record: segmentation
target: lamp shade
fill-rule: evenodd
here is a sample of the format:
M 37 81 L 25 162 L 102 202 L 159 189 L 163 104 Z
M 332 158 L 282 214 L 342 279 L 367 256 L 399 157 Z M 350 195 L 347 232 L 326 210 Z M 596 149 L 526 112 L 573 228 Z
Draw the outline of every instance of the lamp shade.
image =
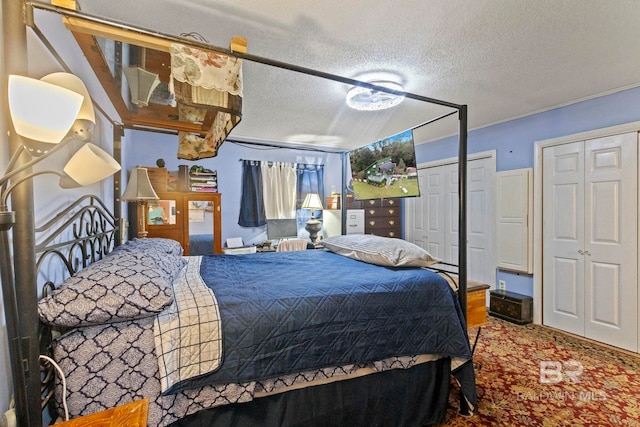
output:
M 40 79 L 41 81 L 53 84 L 70 90 L 83 96 L 83 101 L 79 112 L 76 117 L 76 119 L 83 120 L 87 120 L 95 124 L 95 114 L 91 98 L 87 89 L 82 80 L 73 74 L 62 72 L 57 72 L 45 76 Z
M 122 198 L 123 201 L 134 201 L 155 200 L 159 199 L 150 182 L 147 169 L 138 167 L 133 169 L 130 174 L 128 183 Z
M 38 141 L 48 144 L 57 144 L 62 140 L 71 128 L 79 113 L 83 102 L 83 95 L 58 85 L 39 80 L 17 75 L 10 75 L 8 81 L 8 93 L 10 113 L 15 130 L 23 139 Z
M 106 152 L 94 144 L 89 143 L 82 146 L 71 158 L 67 163 L 63 170 L 66 176 L 59 181 L 62 188 L 71 188 L 89 185 L 100 181 L 112 175 L 121 169 L 120 165 Z
M 130 88 L 132 102 L 139 107 L 143 107 L 147 106 L 152 93 L 160 83 L 158 74 L 150 72 L 140 67 L 125 67 L 123 70 Z
M 301 207 L 304 209 L 308 209 L 312 210 L 312 212 L 316 210 L 322 210 L 323 208 L 322 202 L 319 195 L 316 193 L 308 193 L 305 198 Z

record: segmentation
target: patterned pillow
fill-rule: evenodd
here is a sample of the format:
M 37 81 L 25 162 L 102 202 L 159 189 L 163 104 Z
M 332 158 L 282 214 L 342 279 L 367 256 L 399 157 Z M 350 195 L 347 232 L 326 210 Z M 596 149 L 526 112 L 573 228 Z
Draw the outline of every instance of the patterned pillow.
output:
M 383 237 L 372 235 L 342 235 L 324 239 L 320 242 L 324 247 L 333 252 L 350 258 L 377 265 L 389 267 L 427 267 L 440 261 L 432 256 L 424 249 L 414 244 L 401 239 Z
M 173 302 L 173 293 L 169 277 L 156 263 L 152 257 L 125 252 L 110 255 L 90 265 L 69 278 L 57 289 L 39 300 L 39 314 L 42 321 L 57 326 L 70 327 L 109 323 L 148 317 L 160 312 Z
M 158 252 L 171 254 L 179 256 L 183 255 L 184 251 L 180 243 L 172 239 L 160 238 L 147 238 L 141 239 L 135 238 L 115 248 L 113 252 L 126 251 L 142 251 L 153 250 Z
M 181 256 L 168 253 L 164 253 L 150 248 L 150 249 L 143 251 L 136 250 L 131 252 L 131 255 L 141 260 L 148 258 L 152 259 L 155 263 L 166 275 L 170 283 L 173 283 L 173 281 L 180 271 L 186 266 L 187 262 L 186 258 Z

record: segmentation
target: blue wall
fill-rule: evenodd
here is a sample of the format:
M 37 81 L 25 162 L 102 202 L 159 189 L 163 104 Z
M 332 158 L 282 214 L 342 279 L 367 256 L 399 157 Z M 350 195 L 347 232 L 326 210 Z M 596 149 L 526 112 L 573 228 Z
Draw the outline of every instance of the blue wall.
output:
M 534 167 L 534 145 L 536 141 L 578 133 L 636 121 L 640 121 L 640 87 L 638 87 L 565 106 L 507 122 L 471 131 L 468 136 L 468 154 L 492 150 L 496 150 L 496 167 L 498 171 Z M 442 140 L 416 145 L 416 161 L 422 163 L 454 157 L 458 155 L 458 140 L 456 136 Z M 506 280 L 509 290 L 533 296 L 533 280 L 532 276 L 498 270 L 497 280 Z
M 341 188 L 341 162 L 339 154 L 289 149 L 261 147 L 236 144 L 228 141 L 223 143 L 216 157 L 195 161 L 190 161 L 177 159 L 178 136 L 144 131 L 127 131 L 123 147 L 123 170 L 128 171 L 136 165 L 155 167 L 157 158 L 163 158 L 167 169 L 171 171 L 178 170 L 178 164 L 200 165 L 218 172 L 218 186 L 222 199 L 222 235 L 223 243 L 227 238 L 241 237 L 246 244 L 260 243 L 266 239 L 266 227 L 244 228 L 237 225 L 240 205 L 242 168 L 241 159 L 292 162 L 325 165 L 325 190 L 328 196 L 332 187 Z

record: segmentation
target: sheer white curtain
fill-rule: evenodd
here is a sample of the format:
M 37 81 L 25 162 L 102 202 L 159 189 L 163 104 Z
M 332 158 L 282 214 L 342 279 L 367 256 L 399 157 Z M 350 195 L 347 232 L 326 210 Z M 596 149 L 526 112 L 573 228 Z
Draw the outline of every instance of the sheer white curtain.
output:
M 297 183 L 296 163 L 274 162 L 261 161 L 261 168 L 266 219 L 292 219 L 296 217 L 296 181 Z

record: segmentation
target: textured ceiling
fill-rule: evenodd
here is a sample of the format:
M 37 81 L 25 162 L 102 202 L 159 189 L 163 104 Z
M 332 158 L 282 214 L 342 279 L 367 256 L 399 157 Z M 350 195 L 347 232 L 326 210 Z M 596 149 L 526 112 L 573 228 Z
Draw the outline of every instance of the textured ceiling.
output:
M 392 78 L 402 83 L 408 92 L 469 106 L 469 130 L 640 84 L 640 52 L 636 49 L 640 38 L 640 0 L 396 0 L 392 2 L 321 0 L 220 1 L 208 0 L 109 0 L 79 0 L 81 11 L 174 35 L 195 32 L 215 46 L 228 47 L 231 36 L 238 35 L 248 39 L 248 53 L 349 78 L 367 79 L 371 73 Z M 231 137 L 252 140 L 332 146 L 357 147 L 416 125 L 451 110 L 407 99 L 391 112 L 357 112 L 345 106 L 344 97 L 349 87 L 344 84 L 245 61 L 243 121 L 232 131 Z M 456 133 L 457 119 L 449 118 L 416 131 L 416 142 L 424 142 Z

